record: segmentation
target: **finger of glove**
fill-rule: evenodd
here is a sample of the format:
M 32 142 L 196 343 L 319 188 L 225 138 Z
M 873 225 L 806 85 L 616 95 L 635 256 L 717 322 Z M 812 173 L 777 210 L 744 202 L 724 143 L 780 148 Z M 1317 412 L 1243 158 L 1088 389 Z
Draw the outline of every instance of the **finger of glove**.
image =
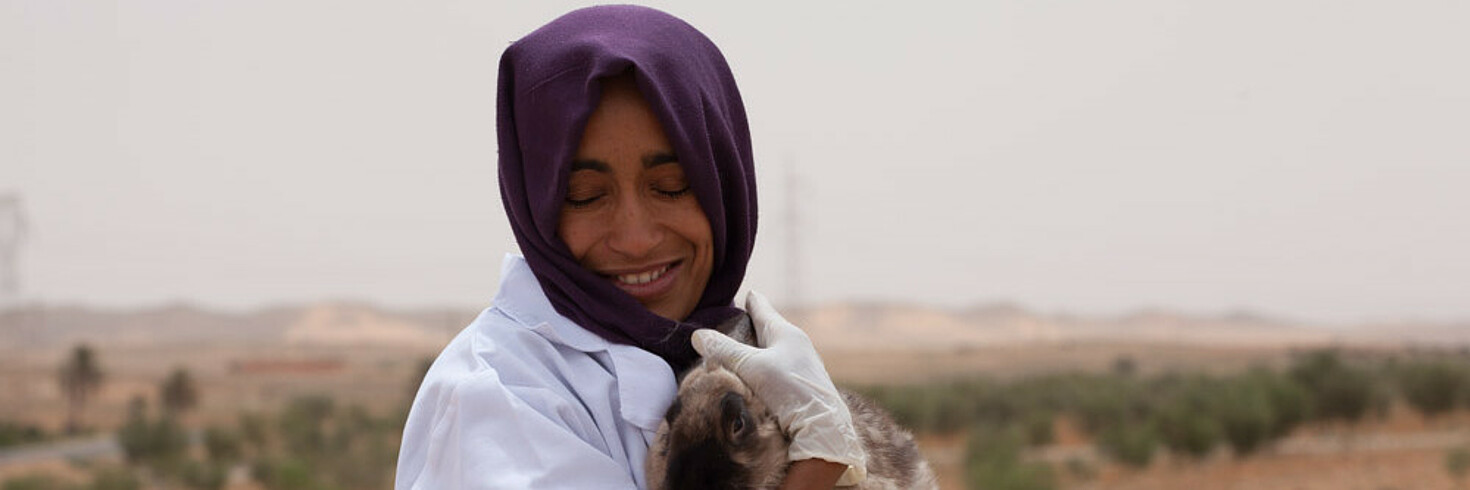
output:
M 701 329 L 694 332 L 691 343 L 694 349 L 707 360 L 715 362 L 738 372 L 745 361 L 759 351 L 755 348 L 741 343 L 717 331 L 709 329 Z
M 763 295 L 754 291 L 747 293 L 746 308 L 757 330 L 758 340 L 762 347 L 768 347 L 790 337 L 791 331 L 800 332 L 800 330 L 793 325 L 772 307 L 768 299 Z

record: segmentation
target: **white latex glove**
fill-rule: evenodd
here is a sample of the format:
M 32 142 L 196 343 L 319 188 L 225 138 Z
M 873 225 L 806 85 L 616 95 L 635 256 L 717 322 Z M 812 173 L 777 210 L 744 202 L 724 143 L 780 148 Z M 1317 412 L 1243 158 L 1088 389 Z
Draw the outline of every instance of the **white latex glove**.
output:
M 714 362 L 733 370 L 771 410 L 792 439 L 788 457 L 792 462 L 814 458 L 850 466 L 837 483 L 842 486 L 859 484 L 866 477 L 866 455 L 859 437 L 856 433 L 849 410 L 827 373 L 809 337 L 774 310 L 764 296 L 751 291 L 746 298 L 746 309 L 753 323 L 760 348 L 744 345 L 712 329 L 700 329 L 693 334 L 692 345 L 708 362 Z

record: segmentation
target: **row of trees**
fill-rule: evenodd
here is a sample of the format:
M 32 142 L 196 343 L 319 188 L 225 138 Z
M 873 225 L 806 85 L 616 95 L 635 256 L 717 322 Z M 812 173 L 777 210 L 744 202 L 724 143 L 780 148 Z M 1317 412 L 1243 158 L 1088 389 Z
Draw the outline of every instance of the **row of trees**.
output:
M 236 424 L 207 427 L 202 433 L 203 455 L 190 454 L 187 436 L 173 417 L 165 412 L 152 419 L 140 411 L 131 415 L 128 423 L 118 434 L 129 464 L 145 470 L 147 479 L 168 482 L 184 488 L 203 490 L 217 490 L 223 487 L 226 476 L 232 468 L 244 468 L 257 483 L 271 490 L 318 490 L 384 488 L 390 486 L 397 453 L 401 417 L 375 417 L 358 405 L 339 409 L 331 398 L 319 395 L 295 398 L 278 414 L 242 414 Z
M 1238 457 L 1249 457 L 1306 423 L 1354 423 L 1374 414 L 1386 414 L 1393 400 L 1400 399 L 1427 416 L 1434 417 L 1460 407 L 1470 407 L 1470 360 L 1445 358 L 1436 360 L 1349 362 L 1338 351 L 1324 350 L 1298 355 L 1285 370 L 1257 368 L 1229 376 L 1172 373 L 1146 378 L 1135 375 L 1131 362 L 1119 362 L 1113 373 L 1044 375 L 1005 383 L 986 379 L 955 380 L 919 386 L 877 387 L 861 390 L 891 410 L 904 425 L 922 432 L 944 433 L 969 432 L 972 436 L 968 464 L 972 483 L 981 488 L 1050 488 L 1053 477 L 1049 465 L 1020 461 L 1022 448 L 1052 443 L 1054 420 L 1064 416 L 1077 422 L 1101 454 L 1117 462 L 1137 467 L 1148 466 L 1161 450 L 1187 458 L 1201 458 L 1223 448 Z
M 105 379 L 105 375 L 94 349 L 85 343 L 75 346 L 59 370 L 57 380 L 67 405 L 67 417 L 64 430 L 69 434 L 74 434 L 84 429 L 83 415 L 88 404 L 101 388 Z M 180 412 L 191 409 L 197 404 L 198 392 L 187 370 L 183 368 L 176 368 L 160 386 L 160 397 L 166 410 Z
M 90 468 L 91 483 L 75 484 L 48 474 L 28 475 L 0 482 L 0 490 L 136 490 L 140 488 L 173 488 L 216 490 L 223 488 L 230 472 L 244 472 L 259 485 L 271 490 L 328 490 L 390 487 L 405 410 L 386 416 L 374 416 L 360 406 L 339 407 L 328 395 L 303 396 L 290 401 L 278 412 L 241 414 L 235 423 L 198 428 L 185 423 L 184 416 L 198 406 L 201 395 L 196 382 L 187 369 L 177 368 L 159 382 L 154 405 L 148 397 L 137 396 L 129 401 L 125 421 L 115 434 L 125 456 L 124 466 L 108 465 Z M 82 416 L 107 379 L 96 352 L 87 345 L 77 345 L 58 371 L 58 380 L 67 404 L 67 433 L 87 430 Z M 0 422 L 0 445 L 37 442 L 47 436 L 36 427 Z M 415 392 L 431 360 L 418 362 L 409 395 Z

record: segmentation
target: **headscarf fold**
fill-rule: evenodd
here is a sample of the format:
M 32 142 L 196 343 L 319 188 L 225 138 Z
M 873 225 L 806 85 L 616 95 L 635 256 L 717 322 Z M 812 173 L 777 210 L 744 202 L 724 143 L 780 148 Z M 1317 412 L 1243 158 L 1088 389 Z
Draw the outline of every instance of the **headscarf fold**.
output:
M 740 313 L 732 300 L 742 281 L 753 246 L 757 220 L 756 192 L 749 131 L 743 104 L 732 74 L 722 54 L 709 39 L 684 21 L 657 10 L 634 6 L 598 6 L 573 11 L 532 32 L 506 49 L 500 61 L 497 113 L 500 188 L 502 200 L 519 247 L 556 311 L 609 341 L 636 346 L 661 356 L 678 370 L 698 358 L 689 343 L 694 329 L 718 325 Z M 579 146 L 585 124 L 600 100 L 602 79 L 629 72 L 663 128 L 710 223 L 713 240 L 713 269 L 706 289 L 690 317 L 678 322 L 660 317 L 606 279 L 582 267 L 558 235 L 559 214 L 564 203 L 570 164 Z

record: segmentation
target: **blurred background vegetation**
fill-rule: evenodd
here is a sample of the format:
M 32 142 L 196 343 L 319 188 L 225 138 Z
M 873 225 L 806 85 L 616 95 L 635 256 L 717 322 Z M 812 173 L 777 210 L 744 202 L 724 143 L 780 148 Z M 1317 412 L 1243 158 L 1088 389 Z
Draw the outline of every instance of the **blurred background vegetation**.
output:
M 1422 350 L 1412 355 L 1320 349 L 1294 352 L 1285 364 L 1275 367 L 1261 365 L 1230 373 L 1172 370 L 1144 374 L 1133 357 L 1117 357 L 1108 369 L 1023 375 L 1009 377 L 969 375 L 922 382 L 848 385 L 884 406 L 926 446 L 957 440 L 960 485 L 975 489 L 1037 489 L 1086 488 L 1108 468 L 1139 472 L 1154 465 L 1185 465 L 1214 460 L 1242 460 L 1273 455 L 1288 437 L 1306 431 L 1345 435 L 1330 444 L 1352 444 L 1353 427 L 1388 418 L 1395 408 L 1411 411 L 1432 425 L 1470 406 L 1470 353 Z M 323 393 L 291 396 L 272 411 L 240 411 L 231 421 L 207 420 L 194 413 L 204 393 L 191 371 L 177 367 L 158 379 L 153 396 L 132 396 L 119 425 L 110 428 L 89 422 L 89 403 L 108 380 L 105 350 L 79 344 L 56 370 L 56 386 L 65 398 L 66 424 L 54 431 L 18 420 L 0 420 L 0 462 L 24 449 L 52 447 L 72 441 L 100 440 L 115 445 L 121 458 L 66 456 L 69 472 L 35 471 L 5 476 L 0 490 L 229 489 L 312 490 L 391 488 L 401 429 L 410 400 L 431 360 L 419 359 L 389 411 L 374 411 Z M 1443 450 L 1442 474 L 1460 485 L 1470 471 L 1470 447 L 1454 445 Z

